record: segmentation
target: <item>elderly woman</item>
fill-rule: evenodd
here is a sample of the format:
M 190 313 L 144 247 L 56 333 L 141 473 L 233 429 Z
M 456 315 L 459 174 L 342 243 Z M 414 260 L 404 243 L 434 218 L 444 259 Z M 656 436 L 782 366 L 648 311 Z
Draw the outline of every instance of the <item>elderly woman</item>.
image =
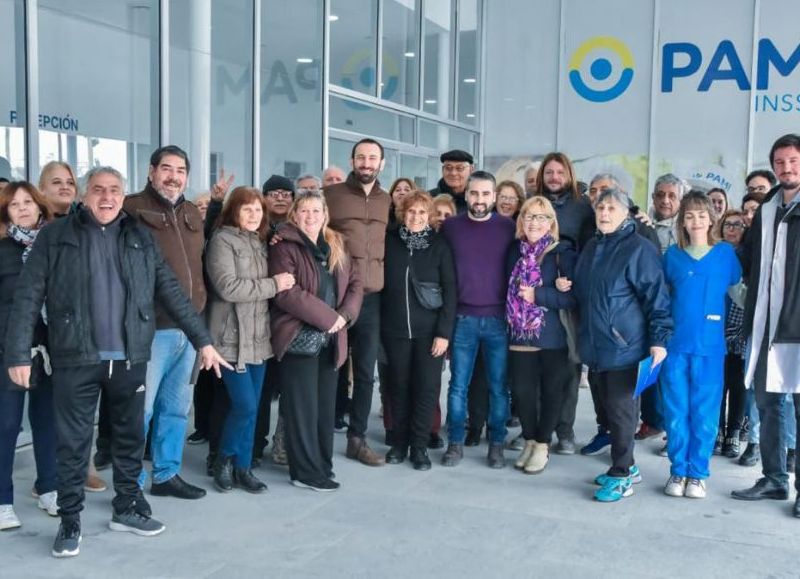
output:
M 457 209 L 453 197 L 449 194 L 443 193 L 436 196 L 433 200 L 433 206 L 434 210 L 431 219 L 431 225 L 437 232 L 445 220 L 456 215 Z
M 597 233 L 586 245 L 577 262 L 574 281 L 574 286 L 580 312 L 579 349 L 582 362 L 588 366 L 596 382 L 600 401 L 604 408 L 610 432 L 612 467 L 594 480 L 600 487 L 594 497 L 601 502 L 617 501 L 633 493 L 632 484 L 642 479 L 634 460 L 634 437 L 639 411 L 639 400 L 633 398 L 638 362 L 650 355 L 655 366 L 666 358 L 666 345 L 671 333 L 670 303 L 659 253 L 653 244 L 636 234 L 636 227 L 629 215 L 630 200 L 626 194 L 616 189 L 608 189 L 599 193 L 595 207 Z M 561 280 L 556 284 L 561 291 L 568 290 L 572 284 L 567 280 Z
M 278 363 L 278 374 L 282 390 L 282 413 L 285 423 L 286 441 L 291 481 L 294 486 L 324 492 L 335 491 L 340 485 L 333 480 L 332 460 L 337 374 L 347 355 L 347 328 L 358 316 L 363 296 L 363 286 L 346 252 L 342 236 L 328 227 L 329 213 L 324 197 L 319 193 L 307 193 L 298 196 L 288 214 L 287 222 L 279 230 L 281 241 L 270 247 L 270 269 L 271 273 L 290 273 L 296 278 L 296 286 L 275 297 L 271 314 L 272 346 Z
M 669 496 L 705 499 L 710 460 L 718 427 L 720 406 L 723 390 L 726 345 L 725 332 L 726 303 L 729 287 L 740 282 L 742 270 L 732 244 L 717 243 L 714 234 L 713 202 L 701 191 L 690 191 L 680 202 L 676 223 L 678 243 L 668 249 L 664 257 L 665 276 L 671 290 L 672 308 L 675 330 L 669 344 L 669 354 L 662 373 L 662 390 L 668 434 L 668 451 L 671 463 L 671 475 L 665 486 L 665 493 Z
M 7 327 L 13 323 L 12 300 L 17 280 L 39 231 L 52 217 L 51 209 L 44 197 L 32 184 L 25 182 L 10 182 L 0 194 L 0 227 L 2 231 L 0 242 L 0 352 L 5 350 L 4 340 Z M 28 392 L 28 415 L 32 430 L 37 476 L 33 489 L 38 495 L 38 506 L 52 516 L 57 516 L 56 453 L 56 438 L 52 383 L 47 372 L 45 344 L 47 333 L 41 316 L 36 329 L 36 350 L 32 383 L 36 383 Z M 0 379 L 0 530 L 19 527 L 21 523 L 13 508 L 13 493 L 12 472 L 17 438 L 20 430 L 25 402 L 25 390 L 15 386 L 4 370 Z
M 398 213 L 399 229 L 387 233 L 384 271 L 385 281 L 382 297 L 381 336 L 388 360 L 389 393 L 393 415 L 393 445 L 385 457 L 388 464 L 401 464 L 410 453 L 410 460 L 415 470 L 427 470 L 432 467 L 426 450 L 440 386 L 442 366 L 454 326 L 456 305 L 456 284 L 452 253 L 448 244 L 433 231 L 430 224 L 433 210 L 433 202 L 428 192 L 412 191 L 401 201 Z
M 499 183 L 496 188 L 497 195 L 496 210 L 499 214 L 512 219 L 516 219 L 522 206 L 525 201 L 525 194 L 522 188 L 516 181 L 506 180 Z
M 291 273 L 268 274 L 267 251 L 265 243 L 268 226 L 265 203 L 259 191 L 248 187 L 236 187 L 227 200 L 220 217 L 220 226 L 209 243 L 206 255 L 206 269 L 211 292 L 208 314 L 210 332 L 220 355 L 234 366 L 234 370 L 223 369 L 222 376 L 230 401 L 230 407 L 224 423 L 218 455 L 213 470 L 215 487 L 223 493 L 236 486 L 254 494 L 266 491 L 267 486 L 252 474 L 251 465 L 256 418 L 267 361 L 271 357 L 268 300 L 294 286 L 294 277 Z
M 544 196 L 535 196 L 523 203 L 517 223 L 517 237 L 519 241 L 509 253 L 510 278 L 506 304 L 506 315 L 509 331 L 509 356 L 511 384 L 521 424 L 525 445 L 514 466 L 529 474 L 536 474 L 543 471 L 549 460 L 549 444 L 561 410 L 564 395 L 573 377 L 568 356 L 567 336 L 559 316 L 559 310 L 575 308 L 575 301 L 571 291 L 559 292 L 555 286 L 557 278 L 572 278 L 577 255 L 571 245 L 559 243 L 558 225 L 552 204 Z

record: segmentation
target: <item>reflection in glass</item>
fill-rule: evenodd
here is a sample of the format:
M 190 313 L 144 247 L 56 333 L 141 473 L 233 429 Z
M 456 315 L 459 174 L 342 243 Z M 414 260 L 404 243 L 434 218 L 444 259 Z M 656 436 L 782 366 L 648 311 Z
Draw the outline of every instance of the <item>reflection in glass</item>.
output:
M 459 43 L 458 58 L 458 82 L 457 86 L 458 110 L 457 120 L 466 124 L 476 124 L 478 112 L 478 96 L 480 45 L 479 25 L 480 17 L 480 0 L 459 0 L 458 39 Z
M 261 25 L 260 150 L 259 183 L 263 183 L 272 173 L 294 178 L 307 173 L 322 175 L 322 150 L 321 137 L 323 130 L 322 110 L 323 0 L 293 0 L 291 10 L 286 10 L 284 0 L 261 0 Z
M 131 191 L 142 188 L 146 178 L 149 156 L 158 142 L 157 106 L 158 82 L 158 0 L 138 0 L 134 3 L 99 0 L 39 0 L 38 5 L 39 100 L 40 151 L 39 166 L 55 158 L 71 164 L 80 177 L 91 165 L 112 165 L 126 177 Z
M 20 98 L 23 94 L 18 85 L 18 79 L 24 79 L 24 9 L 22 0 L 0 0 L 0 47 L 4 56 L 0 61 L 0 76 L 3 80 L 0 90 L 0 176 L 10 180 L 24 179 L 26 171 L 24 129 L 26 117 L 24 99 Z
M 376 48 L 377 2 L 370 0 L 331 0 L 330 15 L 330 82 L 345 88 L 376 96 Z M 282 9 L 281 14 L 286 12 Z
M 453 27 L 453 13 L 451 0 L 439 0 L 431 2 L 426 2 L 424 6 L 424 50 L 423 111 L 447 117 L 451 112 L 450 104 L 452 31 Z
M 238 183 L 251 182 L 252 160 L 252 0 L 170 0 L 170 97 L 169 142 L 182 147 L 188 152 L 192 167 L 189 177 L 188 196 L 193 197 L 209 190 L 223 168 L 226 175 L 234 174 Z
M 411 107 L 416 108 L 418 103 L 419 54 L 418 31 L 419 0 L 385 0 L 382 13 L 383 25 L 383 46 L 381 92 L 381 98 Z
M 378 139 L 382 138 L 410 143 L 414 143 L 414 121 L 412 117 L 386 110 L 376 108 L 366 104 L 331 95 L 330 100 L 330 124 L 332 128 L 343 130 L 361 135 L 367 135 Z

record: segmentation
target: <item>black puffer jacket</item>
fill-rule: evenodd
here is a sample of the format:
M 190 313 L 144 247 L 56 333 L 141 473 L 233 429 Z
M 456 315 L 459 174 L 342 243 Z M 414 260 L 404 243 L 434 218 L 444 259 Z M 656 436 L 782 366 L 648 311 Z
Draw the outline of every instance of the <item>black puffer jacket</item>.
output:
M 7 237 L 0 240 L 0 357 L 5 353 L 5 337 L 9 322 L 16 323 L 16 319 L 11 318 L 12 313 L 13 299 L 19 276 L 23 268 L 22 254 L 25 249 L 23 245 Z M 46 329 L 40 315 L 38 316 L 32 345 L 39 345 L 45 342 Z
M 401 238 L 398 229 L 387 233 L 384 272 L 386 282 L 381 295 L 382 310 L 381 315 L 381 332 L 384 336 L 398 338 L 441 337 L 450 340 L 454 325 L 457 300 L 455 269 L 451 249 L 445 240 L 435 233 L 431 233 L 431 244 L 427 249 L 410 252 Z M 437 283 L 442 287 L 443 306 L 436 311 L 423 308 L 419 303 L 414 293 L 409 266 L 413 269 L 414 277 L 420 281 Z
M 620 369 L 634 366 L 649 354 L 650 347 L 657 346 L 666 347 L 673 325 L 670 313 L 670 302 L 660 254 L 651 242 L 635 233 L 635 225 L 630 219 L 615 232 L 605 235 L 599 233 L 586 245 L 577 262 L 573 289 L 578 300 L 580 320 L 578 345 L 582 362 L 595 371 Z
M 30 365 L 30 347 L 34 340 L 34 329 L 43 304 L 47 306 L 49 351 L 53 367 L 71 367 L 98 363 L 101 357 L 94 342 L 90 303 L 89 252 L 84 230 L 90 218 L 86 209 L 48 224 L 39 234 L 20 276 L 12 307 L 15 315 L 6 335 L 5 364 L 9 366 Z M 175 275 L 165 262 L 149 231 L 124 213 L 120 222 L 119 251 L 123 281 L 127 290 L 124 321 L 127 360 L 132 364 L 146 362 L 150 359 L 151 345 L 155 330 L 154 301 L 158 301 L 197 348 L 212 344 L 211 339 L 200 317 L 183 291 Z

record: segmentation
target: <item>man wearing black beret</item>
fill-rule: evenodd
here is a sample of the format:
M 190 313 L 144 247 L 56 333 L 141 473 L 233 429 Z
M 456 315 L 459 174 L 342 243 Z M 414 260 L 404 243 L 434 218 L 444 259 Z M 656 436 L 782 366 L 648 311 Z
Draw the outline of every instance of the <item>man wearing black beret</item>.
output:
M 443 193 L 447 193 L 453 196 L 456 207 L 459 214 L 467 211 L 467 206 L 465 198 L 465 191 L 468 177 L 474 170 L 474 160 L 472 155 L 465 151 L 456 149 L 444 153 L 439 157 L 442 164 L 442 179 L 440 179 L 436 188 L 430 190 L 430 194 L 434 197 Z

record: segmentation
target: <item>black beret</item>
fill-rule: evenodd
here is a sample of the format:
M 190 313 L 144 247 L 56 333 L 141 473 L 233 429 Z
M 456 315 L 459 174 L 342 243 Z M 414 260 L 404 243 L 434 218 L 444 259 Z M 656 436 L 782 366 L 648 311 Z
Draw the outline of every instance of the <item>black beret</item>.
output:
M 447 161 L 458 162 L 466 162 L 470 164 L 474 164 L 474 160 L 472 155 L 465 151 L 456 149 L 443 153 L 440 157 L 440 161 L 443 163 Z
M 263 185 L 262 192 L 265 196 L 270 191 L 279 190 L 277 189 L 290 191 L 294 194 L 295 190 L 293 181 L 283 176 L 273 174 L 269 178 Z

